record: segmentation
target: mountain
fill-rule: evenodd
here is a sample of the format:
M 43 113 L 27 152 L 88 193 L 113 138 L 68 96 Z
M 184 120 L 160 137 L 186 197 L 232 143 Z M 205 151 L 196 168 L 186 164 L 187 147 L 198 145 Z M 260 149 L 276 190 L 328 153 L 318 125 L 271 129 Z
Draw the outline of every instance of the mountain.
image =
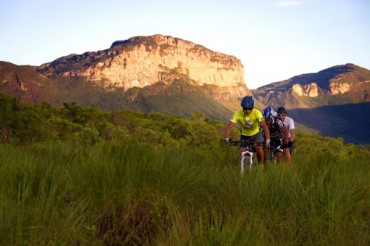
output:
M 284 105 L 288 108 L 313 108 L 328 105 L 335 105 L 355 103 L 370 102 L 369 91 L 370 93 L 370 70 L 351 64 L 344 64 L 331 67 L 315 73 L 299 75 L 283 81 L 269 84 L 253 90 L 253 95 L 264 104 L 276 107 Z
M 355 143 L 370 143 L 366 126 L 368 125 L 368 111 L 370 84 L 370 71 L 354 64 L 337 65 L 315 73 L 298 75 L 286 80 L 269 84 L 254 90 L 249 90 L 244 83 L 244 68 L 240 60 L 235 57 L 213 51 L 201 45 L 177 38 L 161 35 L 137 36 L 126 40 L 116 41 L 106 50 L 67 55 L 39 66 L 22 66 L 0 61 L 0 92 L 17 98 L 21 101 L 36 104 L 47 102 L 54 106 L 61 106 L 65 103 L 75 103 L 107 110 L 115 110 L 130 109 L 142 112 L 159 112 L 190 117 L 195 113 L 203 113 L 206 117 L 227 121 L 234 110 L 240 108 L 240 98 L 251 93 L 256 99 L 256 107 L 261 110 L 266 104 L 274 107 L 285 106 L 300 128 L 331 136 L 342 136 L 346 142 L 351 141 Z M 352 131 L 364 128 L 359 135 Z
M 370 144 L 370 131 L 367 126 L 370 124 L 370 117 L 367 115 L 370 110 L 370 70 L 358 66 L 353 64 L 344 64 L 331 67 L 315 73 L 299 75 L 283 81 L 269 84 L 251 91 L 256 99 L 266 105 L 270 105 L 276 108 L 280 106 L 284 106 L 288 109 L 288 114 L 302 127 L 313 130 L 323 135 L 334 137 L 342 137 L 344 141 L 359 144 Z
M 33 66 L 19 66 L 5 62 L 0 62 L 0 92 L 16 97 L 22 101 L 33 103 L 40 103 L 45 101 L 55 106 L 60 106 L 67 102 L 74 102 L 107 110 L 133 109 L 144 112 L 151 112 L 155 111 L 189 116 L 195 112 L 202 112 L 208 117 L 213 118 L 224 119 L 229 117 L 233 109 L 237 108 L 241 97 L 250 93 L 244 82 L 244 68 L 240 61 L 235 57 L 212 51 L 200 45 L 170 36 L 155 35 L 133 37 L 127 40 L 113 42 L 111 47 L 105 50 L 65 56 L 37 67 Z

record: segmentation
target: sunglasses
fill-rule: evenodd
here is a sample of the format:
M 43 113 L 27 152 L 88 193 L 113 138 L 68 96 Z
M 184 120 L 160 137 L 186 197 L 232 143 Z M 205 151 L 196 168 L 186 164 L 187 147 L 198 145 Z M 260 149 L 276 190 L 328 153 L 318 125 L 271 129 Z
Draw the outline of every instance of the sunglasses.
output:
M 248 108 L 244 108 L 243 106 L 243 110 L 252 110 L 253 108 L 254 107 Z

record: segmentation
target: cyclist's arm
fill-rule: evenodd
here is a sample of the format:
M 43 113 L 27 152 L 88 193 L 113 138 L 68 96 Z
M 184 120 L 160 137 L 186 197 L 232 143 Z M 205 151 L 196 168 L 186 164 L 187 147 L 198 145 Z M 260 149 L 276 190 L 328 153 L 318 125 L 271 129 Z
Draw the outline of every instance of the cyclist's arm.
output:
M 265 137 L 265 139 L 270 139 L 270 132 L 266 123 L 265 120 L 260 121 L 259 123 L 263 130 Z
M 295 126 L 294 121 L 291 117 L 289 120 L 289 124 L 288 122 L 289 126 L 290 138 L 289 140 L 292 142 L 294 141 L 295 137 Z
M 287 129 L 285 125 L 281 125 L 281 126 L 280 128 L 283 134 L 284 140 L 284 144 L 288 144 L 289 140 L 289 134 Z
M 235 124 L 231 121 L 230 120 L 225 129 L 225 138 L 230 138 L 230 136 L 231 130 L 234 125 Z
M 291 133 L 289 141 L 290 140 L 292 143 L 294 141 L 295 135 L 295 129 L 290 129 L 290 135 Z

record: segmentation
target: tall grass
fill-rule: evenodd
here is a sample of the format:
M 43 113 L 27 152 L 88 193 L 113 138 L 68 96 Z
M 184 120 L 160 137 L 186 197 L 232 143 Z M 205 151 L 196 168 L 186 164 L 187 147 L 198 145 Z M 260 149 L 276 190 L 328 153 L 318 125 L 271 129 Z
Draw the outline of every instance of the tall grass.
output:
M 366 158 L 354 155 L 347 158 L 339 158 L 330 153 L 305 155 L 296 152 L 292 165 L 271 165 L 256 168 L 241 175 L 235 150 L 230 148 L 196 149 L 191 147 L 169 148 L 131 142 L 118 143 L 104 143 L 94 146 L 81 146 L 64 143 L 37 144 L 26 146 L 0 145 L 0 245 L 35 244 L 65 244 L 174 245 L 283 245 L 295 244 L 315 245 L 322 244 L 357 245 L 368 245 L 370 241 L 370 171 Z

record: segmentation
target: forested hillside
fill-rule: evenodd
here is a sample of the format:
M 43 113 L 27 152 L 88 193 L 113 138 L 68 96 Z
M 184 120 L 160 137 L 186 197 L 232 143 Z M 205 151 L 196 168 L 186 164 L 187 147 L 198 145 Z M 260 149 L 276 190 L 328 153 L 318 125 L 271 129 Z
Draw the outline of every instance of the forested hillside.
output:
M 31 105 L 21 102 L 18 99 L 0 94 L 0 141 L 4 143 L 25 144 L 54 141 L 59 141 L 81 144 L 95 144 L 106 141 L 122 141 L 126 140 L 150 143 L 163 146 L 182 146 L 189 145 L 199 147 L 211 147 L 219 145 L 224 135 L 225 122 L 208 119 L 201 113 L 195 113 L 189 118 L 182 116 L 157 113 L 142 113 L 130 110 L 112 111 L 103 111 L 93 107 L 88 107 L 72 103 L 65 103 L 63 108 L 53 107 L 46 103 Z M 324 137 L 313 133 L 303 132 L 298 127 L 298 134 L 306 137 L 302 139 L 298 138 L 298 142 L 310 139 L 324 139 L 331 143 L 335 142 L 342 146 L 356 146 L 352 144 L 345 145 L 341 137 L 336 138 Z M 233 129 L 233 139 L 238 138 L 238 129 Z
M 212 145 L 217 143 L 221 137 L 220 132 L 224 126 L 223 122 L 207 119 L 202 113 L 194 113 L 190 120 L 182 116 L 174 116 L 157 113 L 141 113 L 129 110 L 105 112 L 92 107 L 88 107 L 79 105 L 72 103 L 65 103 L 63 108 L 59 108 L 53 107 L 46 103 L 38 105 L 29 105 L 21 102 L 15 98 L 5 96 L 0 94 L 0 136 L 1 142 L 10 143 L 20 143 L 22 144 L 49 141 L 63 141 L 94 144 L 99 142 L 113 140 L 120 141 L 130 139 L 140 142 L 148 142 L 167 146 L 172 145 L 185 145 L 189 144 L 198 146 L 205 145 Z

